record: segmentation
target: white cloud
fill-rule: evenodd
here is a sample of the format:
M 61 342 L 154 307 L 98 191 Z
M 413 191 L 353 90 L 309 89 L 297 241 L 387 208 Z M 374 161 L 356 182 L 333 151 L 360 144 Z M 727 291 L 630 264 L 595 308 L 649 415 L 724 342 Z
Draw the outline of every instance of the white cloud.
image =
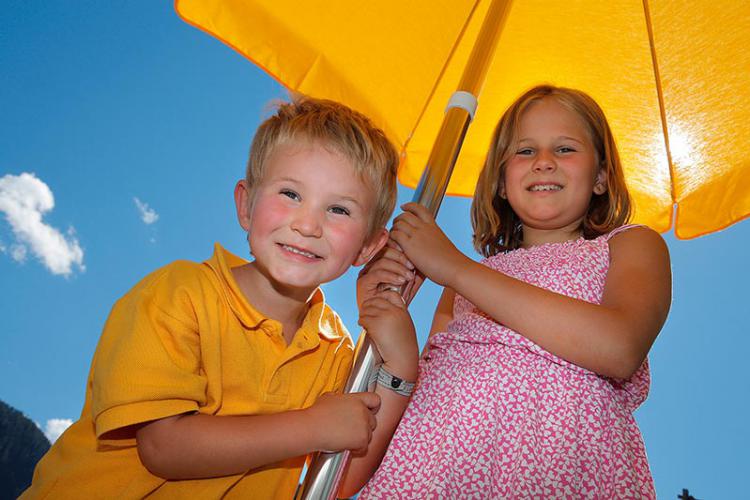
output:
M 83 261 L 84 253 L 74 235 L 74 230 L 69 228 L 67 237 L 57 229 L 45 223 L 42 219 L 44 214 L 52 210 L 54 206 L 54 197 L 49 187 L 32 173 L 23 173 L 17 176 L 8 174 L 0 178 L 0 210 L 10 225 L 15 239 L 9 250 L 12 258 L 19 262 L 24 262 L 29 249 L 53 274 L 68 276 L 72 273 L 74 264 L 81 271 L 86 270 Z M 7 253 L 7 249 L 3 248 L 3 253 Z
M 51 443 L 54 443 L 65 430 L 73 423 L 71 419 L 49 419 L 46 423 L 44 433 Z
M 133 199 L 136 206 L 140 214 L 141 220 L 147 225 L 153 224 L 159 219 L 159 215 L 146 203 L 141 201 L 138 197 L 134 197 Z

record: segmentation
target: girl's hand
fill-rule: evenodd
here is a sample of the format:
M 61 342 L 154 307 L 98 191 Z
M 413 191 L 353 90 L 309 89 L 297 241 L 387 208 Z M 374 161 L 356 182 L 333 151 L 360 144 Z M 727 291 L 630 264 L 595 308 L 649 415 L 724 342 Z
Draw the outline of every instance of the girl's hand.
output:
M 376 346 L 388 371 L 398 377 L 411 382 L 415 381 L 417 377 L 419 352 L 414 325 L 403 301 L 398 292 L 392 291 L 384 291 L 362 303 L 360 310 L 359 324 L 366 329 Z
M 462 266 L 470 259 L 460 252 L 452 243 L 437 225 L 433 217 L 425 207 L 416 203 L 408 203 L 400 207 L 405 211 L 395 219 L 391 233 L 391 237 L 400 247 L 404 252 L 409 260 L 425 275 L 436 283 L 445 286 L 452 286 L 454 278 Z
M 360 309 L 363 303 L 376 296 L 384 290 L 399 290 L 406 284 L 412 285 L 415 279 L 414 266 L 407 258 L 395 242 L 389 240 L 388 245 L 381 250 L 378 255 L 365 265 L 360 272 L 357 283 L 357 303 Z M 412 286 L 407 286 L 407 291 L 411 291 Z M 411 297 L 405 296 L 407 303 Z

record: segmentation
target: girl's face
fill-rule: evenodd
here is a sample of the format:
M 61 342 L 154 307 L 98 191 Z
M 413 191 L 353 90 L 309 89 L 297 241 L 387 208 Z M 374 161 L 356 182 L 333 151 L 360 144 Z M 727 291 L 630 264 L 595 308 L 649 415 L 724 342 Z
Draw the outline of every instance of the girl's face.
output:
M 554 99 L 546 98 L 531 105 L 524 113 L 520 120 L 517 146 L 506 166 L 501 196 L 506 197 L 523 224 L 525 245 L 529 245 L 536 235 L 547 234 L 540 242 L 561 241 L 580 235 L 581 222 L 586 214 L 593 193 L 600 194 L 606 190 L 606 172 L 599 168 L 596 151 L 582 120 L 574 113 Z

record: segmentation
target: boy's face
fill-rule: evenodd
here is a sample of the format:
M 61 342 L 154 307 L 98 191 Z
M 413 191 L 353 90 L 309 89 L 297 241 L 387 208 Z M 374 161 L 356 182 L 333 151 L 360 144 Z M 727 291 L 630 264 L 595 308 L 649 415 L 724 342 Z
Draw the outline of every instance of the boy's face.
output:
M 252 264 L 274 284 L 297 289 L 312 289 L 341 275 L 351 266 L 364 264 L 387 241 L 387 233 L 384 229 L 375 237 L 367 240 L 370 218 L 375 202 L 375 193 L 357 174 L 349 159 L 338 153 L 315 144 L 292 144 L 279 146 L 267 160 L 264 176 L 251 192 L 243 180 L 239 183 L 235 192 L 241 226 L 248 232 L 251 250 L 256 260 Z

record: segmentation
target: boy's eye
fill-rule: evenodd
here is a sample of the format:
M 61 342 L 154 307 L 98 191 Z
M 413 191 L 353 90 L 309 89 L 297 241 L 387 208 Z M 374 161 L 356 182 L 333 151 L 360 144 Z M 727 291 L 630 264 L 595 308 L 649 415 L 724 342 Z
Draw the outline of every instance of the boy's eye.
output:
M 346 215 L 346 216 L 350 215 L 350 211 L 344 207 L 340 206 L 334 206 L 330 208 L 330 211 L 338 215 Z
M 291 190 L 285 189 L 280 190 L 280 194 L 289 198 L 293 200 L 298 200 L 300 199 L 299 195 L 295 192 Z

